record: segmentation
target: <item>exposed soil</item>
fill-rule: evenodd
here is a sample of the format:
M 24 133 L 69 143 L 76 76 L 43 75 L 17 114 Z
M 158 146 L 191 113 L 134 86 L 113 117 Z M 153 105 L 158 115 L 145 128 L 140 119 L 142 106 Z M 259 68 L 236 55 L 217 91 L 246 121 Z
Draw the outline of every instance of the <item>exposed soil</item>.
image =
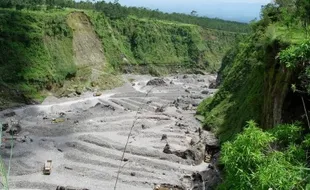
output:
M 214 80 L 216 76 L 204 75 L 182 75 L 163 78 L 167 86 L 146 86 L 147 82 L 153 78 L 149 76 L 125 75 L 124 78 L 127 82 L 121 87 L 110 91 L 105 91 L 99 96 L 95 96 L 90 92 L 74 98 L 62 98 L 48 97 L 41 105 L 29 106 L 13 110 L 5 110 L 0 113 L 0 118 L 3 122 L 7 122 L 10 126 L 18 125 L 22 128 L 16 132 L 9 181 L 11 189 L 17 188 L 30 189 L 55 190 L 59 186 L 69 186 L 94 190 L 108 190 L 113 189 L 119 165 L 129 131 L 135 119 L 137 120 L 130 137 L 118 183 L 117 189 L 125 190 L 141 190 L 152 189 L 159 184 L 168 184 L 177 188 L 192 186 L 191 181 L 183 177 L 207 170 L 208 164 L 203 162 L 203 158 L 196 159 L 197 151 L 192 152 L 201 140 L 201 133 L 203 133 L 204 141 L 216 141 L 214 135 L 208 132 L 200 132 L 201 124 L 194 117 L 196 106 L 205 98 L 213 94 L 215 90 L 208 89 L 209 82 Z M 10 149 L 10 141 L 6 140 L 0 150 L 6 164 L 8 164 Z M 42 168 L 46 160 L 52 160 L 52 170 L 51 175 L 43 175 Z M 164 148 L 169 144 L 170 153 L 164 153 Z M 202 146 L 201 154 L 205 154 Z M 5 139 L 10 135 L 6 132 Z M 200 93 L 203 91 L 209 91 L 209 93 Z
M 95 32 L 92 24 L 86 14 L 82 12 L 72 12 L 68 17 L 67 22 L 73 32 L 73 41 L 74 59 L 77 66 L 81 69 L 87 69 L 87 68 L 91 69 L 91 80 L 97 80 L 106 61 L 104 55 L 102 43 Z

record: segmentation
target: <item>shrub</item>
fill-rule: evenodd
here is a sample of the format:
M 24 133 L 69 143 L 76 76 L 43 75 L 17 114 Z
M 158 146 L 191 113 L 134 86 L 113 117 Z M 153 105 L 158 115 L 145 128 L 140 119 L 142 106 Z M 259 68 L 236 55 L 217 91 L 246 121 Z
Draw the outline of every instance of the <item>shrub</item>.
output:
M 295 144 L 296 136 L 301 130 L 300 126 L 293 125 L 283 125 L 276 127 L 271 131 L 265 132 L 258 128 L 256 123 L 252 121 L 249 121 L 247 127 L 243 132 L 236 137 L 234 141 L 224 143 L 222 149 L 222 156 L 221 160 L 224 165 L 225 177 L 224 182 L 219 189 L 266 189 L 270 188 L 277 189 L 303 189 L 306 185 L 304 181 L 308 170 L 303 168 L 306 156 L 305 152 L 300 144 Z M 281 151 L 278 150 L 274 147 L 281 147 Z M 291 142 L 292 143 L 287 143 L 284 139 Z

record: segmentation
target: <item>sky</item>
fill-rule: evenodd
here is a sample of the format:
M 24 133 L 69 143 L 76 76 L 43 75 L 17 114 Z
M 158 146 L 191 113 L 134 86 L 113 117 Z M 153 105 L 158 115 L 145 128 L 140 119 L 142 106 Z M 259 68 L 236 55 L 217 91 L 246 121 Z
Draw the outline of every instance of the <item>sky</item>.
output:
M 119 0 L 120 4 L 128 6 L 133 6 L 144 7 L 152 9 L 159 9 L 160 11 L 172 13 L 171 12 L 185 13 L 189 14 L 193 10 L 197 11 L 199 16 L 206 16 L 214 18 L 215 17 L 224 19 L 244 22 L 248 22 L 256 18 L 259 18 L 259 13 L 262 6 L 272 1 L 270 0 Z

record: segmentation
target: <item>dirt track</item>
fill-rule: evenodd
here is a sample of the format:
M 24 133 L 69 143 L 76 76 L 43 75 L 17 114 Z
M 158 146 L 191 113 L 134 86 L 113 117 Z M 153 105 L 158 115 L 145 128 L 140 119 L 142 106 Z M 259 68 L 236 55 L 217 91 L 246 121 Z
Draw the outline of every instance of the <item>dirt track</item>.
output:
M 9 181 L 11 189 L 17 188 L 30 189 L 55 190 L 58 185 L 98 190 L 113 189 L 122 152 L 131 126 L 138 110 L 142 108 L 137 115 L 138 119 L 130 138 L 117 189 L 126 190 L 152 189 L 155 184 L 167 183 L 172 184 L 183 184 L 180 180 L 186 174 L 190 174 L 194 171 L 206 169 L 207 164 L 195 165 L 192 159 L 184 159 L 173 154 L 166 154 L 162 152 L 168 141 L 171 150 L 183 151 L 190 147 L 191 141 L 199 136 L 198 131 L 200 124 L 194 117 L 195 107 L 202 99 L 210 95 L 200 93 L 208 90 L 212 95 L 212 90 L 207 89 L 209 79 L 214 81 L 214 76 L 191 75 L 170 77 L 165 78 L 166 86 L 145 86 L 152 77 L 146 76 L 125 75 L 124 79 L 135 82 L 128 82 L 122 87 L 109 91 L 104 92 L 101 96 L 95 97 L 90 93 L 74 98 L 66 98 L 58 99 L 50 97 L 45 100 L 42 105 L 31 106 L 14 110 L 6 110 L 0 113 L 2 121 L 19 120 L 22 128 L 18 135 L 19 140 L 15 141 L 11 170 Z M 53 168 L 50 177 L 42 174 L 43 163 L 49 159 L 53 160 Z M 1 148 L 1 153 L 7 164 L 10 150 L 11 149 Z M 4 114 L 13 111 L 17 114 L 11 117 L 5 117 Z M 162 140 L 163 133 L 167 135 L 167 140 Z M 209 138 L 214 138 L 211 133 Z M 8 141 L 4 146 L 8 146 Z

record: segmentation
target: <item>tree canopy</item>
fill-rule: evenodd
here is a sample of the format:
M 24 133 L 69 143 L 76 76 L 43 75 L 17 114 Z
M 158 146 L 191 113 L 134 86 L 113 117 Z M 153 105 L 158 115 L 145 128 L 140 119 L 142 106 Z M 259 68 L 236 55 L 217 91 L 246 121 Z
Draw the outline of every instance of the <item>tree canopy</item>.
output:
M 248 24 L 231 21 L 226 21 L 221 19 L 215 18 L 211 18 L 199 16 L 195 10 L 188 14 L 176 13 L 165 13 L 158 10 L 153 10 L 141 7 L 128 7 L 120 5 L 118 1 L 110 2 L 108 3 L 104 1 L 81 1 L 77 2 L 72 0 L 0 0 L 0 7 L 5 8 L 15 8 L 19 10 L 25 9 L 38 10 L 59 9 L 64 8 L 87 9 L 94 10 L 102 12 L 111 19 L 121 19 L 126 17 L 130 15 L 135 16 L 139 18 L 143 18 L 165 20 L 176 22 L 180 22 L 185 23 L 198 25 L 204 28 L 214 29 L 235 32 L 246 33 L 250 31 Z

